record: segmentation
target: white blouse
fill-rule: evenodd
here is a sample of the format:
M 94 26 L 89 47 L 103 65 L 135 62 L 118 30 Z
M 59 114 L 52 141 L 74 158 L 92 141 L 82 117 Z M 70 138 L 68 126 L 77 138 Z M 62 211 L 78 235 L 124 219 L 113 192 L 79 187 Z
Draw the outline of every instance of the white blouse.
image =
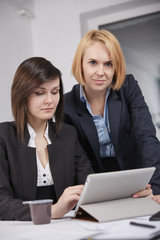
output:
M 53 179 L 51 173 L 50 167 L 48 162 L 45 168 L 43 166 L 40 161 L 38 157 L 37 153 L 36 151 L 37 168 L 38 171 L 37 176 L 37 186 L 46 186 L 53 185 Z M 31 124 L 27 124 L 28 130 L 30 135 L 30 139 L 28 143 L 28 146 L 31 147 L 36 148 L 34 139 L 36 135 L 35 131 L 34 130 L 30 125 Z M 51 145 L 51 141 L 48 134 L 48 124 L 47 122 L 47 126 L 44 134 L 46 139 L 49 145 L 50 143 Z

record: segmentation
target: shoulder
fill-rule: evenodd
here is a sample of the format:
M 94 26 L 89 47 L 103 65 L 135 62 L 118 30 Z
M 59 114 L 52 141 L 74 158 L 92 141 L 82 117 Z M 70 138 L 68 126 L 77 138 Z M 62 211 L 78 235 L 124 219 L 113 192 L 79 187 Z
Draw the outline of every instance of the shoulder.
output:
M 77 132 L 75 128 L 71 125 L 64 123 L 62 123 L 61 128 L 58 133 L 58 135 L 59 139 L 60 139 L 65 142 L 67 142 L 69 144 L 73 144 L 73 142 L 75 142 L 77 138 Z
M 17 137 L 17 133 L 15 123 L 13 122 L 3 122 L 1 123 L 0 124 L 0 138 L 1 144 L 4 140 L 4 142 L 8 141 L 7 142 L 11 141 L 15 142 L 15 138 Z
M 1 122 L 0 125 L 0 135 L 6 133 L 10 134 L 11 132 L 15 132 L 16 130 L 15 122 L 13 121 L 11 122 Z
M 64 99 L 67 100 L 71 99 L 78 95 L 79 95 L 80 90 L 80 86 L 81 85 L 77 84 L 73 86 L 72 90 L 64 94 Z
M 58 131 L 58 135 L 67 135 L 65 134 L 70 135 L 76 135 L 76 133 L 77 135 L 76 130 L 73 126 L 63 122 L 61 124 L 60 130 Z M 55 122 L 49 122 L 49 123 L 52 127 L 53 132 L 56 132 L 56 129 Z
M 67 123 L 63 123 L 62 122 L 61 127 L 56 136 L 56 138 L 57 138 L 66 145 L 74 145 L 77 139 L 77 133 L 75 128 L 71 125 L 65 124 Z
M 126 76 L 124 82 L 119 90 L 115 91 L 114 90 L 110 92 L 112 92 L 112 95 L 118 95 L 122 97 L 123 95 L 127 96 L 125 95 L 129 96 L 134 90 L 134 89 L 138 87 L 139 89 L 138 83 L 137 79 L 136 81 L 133 75 L 131 74 L 126 74 Z
M 65 123 L 62 123 L 60 131 L 60 134 L 66 134 L 73 135 L 77 135 L 76 130 L 73 126 Z
M 122 86 L 119 91 L 120 93 L 120 94 L 124 95 L 129 98 L 130 97 L 132 97 L 138 95 L 142 95 L 142 92 L 140 88 L 137 80 L 135 80 L 134 76 L 131 74 L 127 74 L 124 82 Z
M 64 114 L 67 114 L 73 112 L 71 111 L 75 111 L 76 105 L 79 104 L 80 100 L 80 86 L 81 85 L 78 84 L 74 85 L 71 91 L 66 93 L 65 95 L 64 93 Z
M 138 83 L 137 79 L 136 81 L 133 75 L 131 74 L 127 74 L 124 82 L 121 88 L 123 89 L 130 88 L 131 88 L 137 85 Z

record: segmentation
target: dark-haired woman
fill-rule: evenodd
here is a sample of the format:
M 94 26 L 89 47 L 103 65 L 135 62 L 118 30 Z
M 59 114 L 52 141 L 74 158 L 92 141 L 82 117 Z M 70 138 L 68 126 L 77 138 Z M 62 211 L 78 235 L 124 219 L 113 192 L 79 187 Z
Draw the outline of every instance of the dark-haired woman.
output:
M 44 58 L 34 57 L 26 60 L 20 64 L 15 74 L 11 90 L 11 96 L 12 110 L 14 118 L 14 122 L 8 122 L 0 123 L 0 220 L 31 220 L 29 206 L 21 204 L 23 201 L 39 199 L 53 199 L 52 212 L 52 218 L 60 218 L 75 206 L 83 189 L 83 185 L 88 174 L 92 172 L 88 159 L 84 153 L 78 141 L 75 129 L 71 126 L 65 124 L 61 124 L 61 120 L 63 111 L 63 89 L 61 75 L 60 71 Z

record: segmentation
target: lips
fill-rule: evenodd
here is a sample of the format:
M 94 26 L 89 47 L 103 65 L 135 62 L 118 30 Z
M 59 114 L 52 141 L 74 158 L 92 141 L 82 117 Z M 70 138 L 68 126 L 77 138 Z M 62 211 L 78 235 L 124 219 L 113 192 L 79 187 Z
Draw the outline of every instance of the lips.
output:
M 104 83 L 106 81 L 104 80 L 93 80 L 95 83 L 100 84 Z
M 45 108 L 41 110 L 45 111 L 52 111 L 54 109 L 52 108 Z

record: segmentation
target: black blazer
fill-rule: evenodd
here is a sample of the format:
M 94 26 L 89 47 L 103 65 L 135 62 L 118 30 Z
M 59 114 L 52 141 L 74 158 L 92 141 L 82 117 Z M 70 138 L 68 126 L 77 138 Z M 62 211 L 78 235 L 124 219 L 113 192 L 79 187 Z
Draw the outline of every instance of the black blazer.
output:
M 22 204 L 22 201 L 34 200 L 36 195 L 37 181 L 37 169 L 35 148 L 29 147 L 27 146 L 29 139 L 28 128 L 25 132 L 25 143 L 22 143 L 21 139 L 17 137 L 15 123 L 13 122 L 6 122 L 4 123 L 0 123 L 0 220 L 31 220 L 29 207 Z M 54 123 L 49 123 L 49 134 L 52 144 L 47 146 L 49 155 L 49 162 L 52 175 L 57 196 L 58 199 L 66 187 L 78 184 L 83 184 L 88 174 L 93 172 L 87 157 L 78 141 L 77 134 L 74 128 L 66 124 L 62 124 L 62 128 L 58 135 L 55 135 L 55 128 Z
M 153 125 L 149 111 L 137 82 L 132 75 L 126 75 L 125 82 L 119 91 L 115 91 L 111 90 L 108 100 L 108 109 L 111 140 L 113 144 L 118 162 L 122 170 L 153 166 L 157 168 L 151 182 L 155 194 L 160 193 L 160 143 L 156 137 L 156 133 L 154 125 Z M 75 85 L 72 90 L 72 91 L 65 94 L 64 117 L 65 122 L 75 126 L 81 144 L 87 153 L 90 160 L 91 160 L 93 168 L 95 172 L 100 172 L 100 167 L 99 163 L 100 159 L 100 150 L 97 132 L 92 117 L 88 111 L 84 102 L 80 100 L 80 89 L 79 85 Z

